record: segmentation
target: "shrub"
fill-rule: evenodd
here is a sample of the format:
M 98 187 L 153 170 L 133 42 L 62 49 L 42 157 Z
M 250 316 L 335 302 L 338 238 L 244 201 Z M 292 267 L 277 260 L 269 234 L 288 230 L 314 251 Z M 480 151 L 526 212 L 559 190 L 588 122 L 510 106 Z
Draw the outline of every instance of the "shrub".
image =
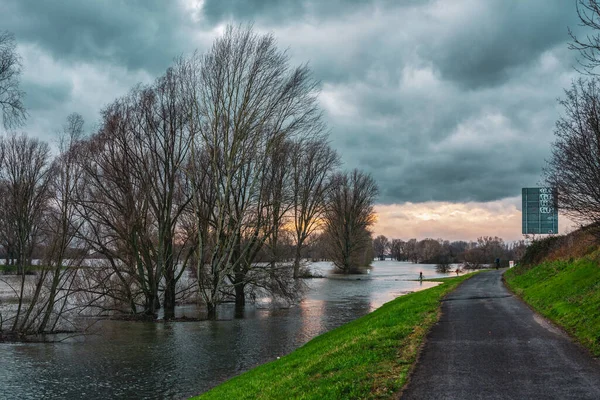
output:
M 436 265 L 436 272 L 441 273 L 448 273 L 450 270 L 450 264 L 448 263 L 440 263 Z

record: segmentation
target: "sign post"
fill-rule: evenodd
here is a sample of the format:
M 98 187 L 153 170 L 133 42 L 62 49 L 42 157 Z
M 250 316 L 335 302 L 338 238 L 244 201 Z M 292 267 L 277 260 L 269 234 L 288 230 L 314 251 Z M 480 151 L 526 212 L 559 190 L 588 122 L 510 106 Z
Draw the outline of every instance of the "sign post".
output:
M 539 188 L 522 188 L 522 234 L 558 234 L 558 217 L 557 194 L 555 188 L 545 187 Z

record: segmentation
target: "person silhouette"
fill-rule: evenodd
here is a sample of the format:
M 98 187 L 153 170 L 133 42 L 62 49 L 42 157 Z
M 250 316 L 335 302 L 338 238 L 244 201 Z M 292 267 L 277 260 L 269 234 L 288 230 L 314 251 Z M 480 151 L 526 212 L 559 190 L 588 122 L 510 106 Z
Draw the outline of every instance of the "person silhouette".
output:
M 419 275 L 419 280 L 422 281 L 423 279 L 423 275 L 422 270 Z

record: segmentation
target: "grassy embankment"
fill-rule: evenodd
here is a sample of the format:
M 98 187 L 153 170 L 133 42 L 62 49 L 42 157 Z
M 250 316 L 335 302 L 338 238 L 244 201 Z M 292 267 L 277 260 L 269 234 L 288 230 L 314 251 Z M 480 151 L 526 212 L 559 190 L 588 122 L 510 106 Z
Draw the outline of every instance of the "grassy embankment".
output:
M 370 314 L 317 337 L 285 357 L 258 367 L 230 380 L 199 397 L 201 399 L 292 399 L 390 398 L 406 383 L 407 377 L 416 360 L 419 348 L 430 327 L 438 320 L 440 312 L 439 300 L 472 274 L 446 280 L 439 286 L 400 297 L 387 303 Z
M 578 232 L 571 236 L 547 239 L 546 243 L 542 241 L 528 253 L 538 252 L 533 258 L 537 259 L 534 266 L 520 266 L 506 272 L 505 279 L 509 287 L 520 297 L 537 311 L 561 327 L 589 350 L 596 357 L 600 357 L 600 248 L 588 238 L 582 238 Z

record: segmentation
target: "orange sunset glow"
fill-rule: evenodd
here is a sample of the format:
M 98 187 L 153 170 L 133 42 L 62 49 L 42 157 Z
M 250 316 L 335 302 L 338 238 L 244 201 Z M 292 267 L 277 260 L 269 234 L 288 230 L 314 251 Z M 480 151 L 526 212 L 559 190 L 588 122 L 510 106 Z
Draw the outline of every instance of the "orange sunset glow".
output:
M 426 238 L 441 238 L 447 240 L 473 240 L 481 236 L 498 236 L 507 241 L 511 241 L 523 239 L 521 232 L 521 222 L 520 197 L 513 197 L 497 201 L 489 202 L 474 202 L 460 203 L 438 202 L 412 203 L 385 205 L 375 205 L 378 218 L 373 230 L 375 236 L 382 234 L 390 238 L 396 238 L 406 240 L 413 238 L 421 239 Z M 561 234 L 573 229 L 574 224 L 564 217 L 560 217 L 559 230 Z

